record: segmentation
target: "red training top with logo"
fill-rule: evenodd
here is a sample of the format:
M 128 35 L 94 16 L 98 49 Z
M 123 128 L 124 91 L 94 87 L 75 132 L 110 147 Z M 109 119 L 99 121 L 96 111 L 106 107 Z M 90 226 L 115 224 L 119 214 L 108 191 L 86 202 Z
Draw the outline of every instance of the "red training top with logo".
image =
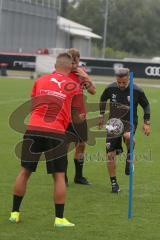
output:
M 84 100 L 83 89 L 84 81 L 78 76 L 76 71 L 71 71 L 73 72 L 69 73 L 68 77 L 69 75 L 69 79 L 70 78 L 80 86 L 79 91 L 79 96 L 76 97 L 74 103 L 75 101 L 75 105 L 77 105 L 78 110 L 80 114 L 84 114 L 86 117 L 86 112 Z
M 56 132 L 65 133 L 68 126 L 71 121 L 71 106 L 78 107 L 76 99 L 72 101 L 73 96 L 80 93 L 79 85 L 74 81 L 68 77 L 64 75 L 57 72 L 47 75 L 41 77 L 36 80 L 32 90 L 32 110 L 31 115 L 29 120 L 28 129 L 31 130 L 35 130 L 49 132 Z

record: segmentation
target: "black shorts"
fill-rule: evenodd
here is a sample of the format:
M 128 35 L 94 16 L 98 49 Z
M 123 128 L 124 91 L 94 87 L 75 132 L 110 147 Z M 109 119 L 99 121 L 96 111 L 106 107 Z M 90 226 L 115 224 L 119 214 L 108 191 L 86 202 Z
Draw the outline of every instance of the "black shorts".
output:
M 50 133 L 34 131 L 27 131 L 24 135 L 22 145 L 21 162 L 21 166 L 25 168 L 31 172 L 35 172 L 42 153 L 44 153 L 46 159 L 46 163 L 47 173 L 50 174 L 57 172 L 65 172 L 67 167 L 67 150 L 66 139 L 65 135 L 61 134 L 54 133 Z
M 83 142 L 87 142 L 88 138 L 88 131 L 87 122 L 85 119 L 82 123 L 76 124 L 70 123 L 69 126 L 67 130 L 67 141 L 70 142 L 77 142 L 75 143 Z
M 122 141 L 122 137 L 119 137 L 115 138 L 106 138 L 106 151 L 107 153 L 111 152 L 116 151 L 117 156 L 118 155 L 122 153 L 123 152 Z
M 109 152 L 116 151 L 117 156 L 118 155 L 122 153 L 123 151 L 122 142 L 122 138 L 124 143 L 123 133 L 122 136 L 119 137 L 109 138 L 106 137 L 106 150 L 107 154 Z M 129 131 L 129 126 L 128 124 L 124 124 L 124 132 L 129 132 L 130 130 Z M 135 134 L 137 126 L 137 124 L 135 124 L 134 127 L 134 134 Z

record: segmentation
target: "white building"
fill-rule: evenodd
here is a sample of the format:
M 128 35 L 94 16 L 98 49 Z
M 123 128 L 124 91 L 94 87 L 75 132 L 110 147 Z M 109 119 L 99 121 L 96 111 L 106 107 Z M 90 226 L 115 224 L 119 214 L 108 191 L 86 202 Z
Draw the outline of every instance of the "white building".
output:
M 62 17 L 58 16 L 57 21 L 57 26 L 58 24 L 57 31 L 57 38 L 56 47 L 59 48 L 70 48 L 72 47 L 80 49 L 81 55 L 86 57 L 91 55 L 92 39 L 101 39 L 101 36 L 97 35 L 98 34 L 93 33 L 91 28 L 85 26 L 75 22 Z
M 93 33 L 92 29 L 77 23 L 64 18 L 58 16 L 60 11 L 61 5 L 59 0 L 0 0 L 0 51 L 11 51 L 32 52 L 36 52 L 36 50 L 41 48 L 45 49 L 62 48 L 67 48 L 74 47 L 79 49 L 81 53 L 81 56 L 90 56 L 91 52 L 91 46 L 92 39 L 102 39 L 99 35 Z

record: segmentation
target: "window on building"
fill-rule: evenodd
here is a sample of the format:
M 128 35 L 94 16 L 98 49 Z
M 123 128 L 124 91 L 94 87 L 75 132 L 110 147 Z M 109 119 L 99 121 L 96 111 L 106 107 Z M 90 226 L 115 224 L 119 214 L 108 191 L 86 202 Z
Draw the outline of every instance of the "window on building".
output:
M 45 6 L 56 8 L 60 8 L 61 4 L 61 0 L 11 0 L 14 1 L 25 2 L 27 3 L 40 5 Z

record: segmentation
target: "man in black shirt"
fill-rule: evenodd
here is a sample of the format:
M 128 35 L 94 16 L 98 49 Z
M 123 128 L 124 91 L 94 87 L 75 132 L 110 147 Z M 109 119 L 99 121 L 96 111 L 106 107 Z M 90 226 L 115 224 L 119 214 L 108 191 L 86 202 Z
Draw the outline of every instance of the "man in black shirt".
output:
M 99 124 L 99 128 L 103 127 L 105 122 L 104 117 L 105 112 L 106 108 L 106 103 L 109 99 L 110 103 L 109 118 L 119 118 L 123 122 L 124 126 L 124 131 L 122 135 L 118 137 L 112 138 L 107 137 L 106 142 L 107 161 L 107 165 L 110 177 L 112 188 L 112 193 L 118 193 L 120 190 L 116 177 L 116 155 L 123 153 L 122 142 L 122 136 L 127 148 L 127 153 L 125 170 L 125 174 L 129 176 L 130 162 L 130 123 L 129 125 L 130 119 L 130 110 L 129 112 L 130 104 L 130 99 L 129 76 L 129 69 L 125 68 L 120 68 L 115 71 L 116 78 L 116 82 L 114 82 L 107 87 L 102 94 L 100 100 L 100 111 Z M 148 136 L 150 133 L 150 106 L 145 94 L 141 88 L 135 84 L 133 88 L 134 94 L 134 133 L 137 127 L 138 121 L 137 108 L 139 104 L 143 109 L 144 113 L 144 117 L 143 130 L 144 134 Z M 135 140 L 134 143 L 135 145 Z

